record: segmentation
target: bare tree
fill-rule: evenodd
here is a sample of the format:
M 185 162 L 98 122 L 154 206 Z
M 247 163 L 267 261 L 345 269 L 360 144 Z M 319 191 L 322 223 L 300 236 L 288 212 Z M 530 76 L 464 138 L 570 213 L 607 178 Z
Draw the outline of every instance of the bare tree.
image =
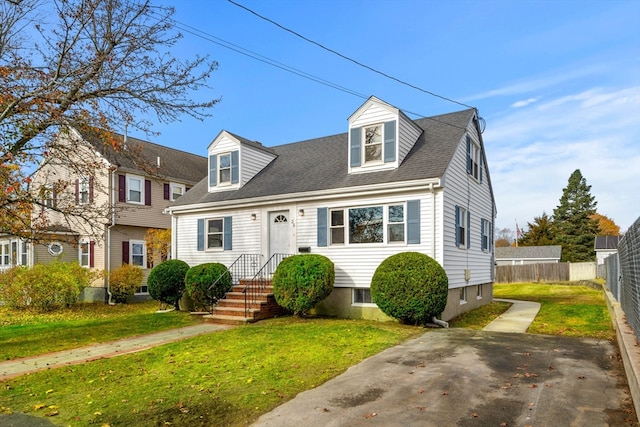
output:
M 48 226 L 46 221 L 33 221 L 34 210 L 44 206 L 52 193 L 59 195 L 73 183 L 59 178 L 54 182 L 35 179 L 44 167 L 50 167 L 55 160 L 57 168 L 67 167 L 89 177 L 95 170 L 95 160 L 78 158 L 82 138 L 71 137 L 71 129 L 99 135 L 103 142 L 116 150 L 122 150 L 122 141 L 113 137 L 112 130 L 125 126 L 152 134 L 151 116 L 162 122 L 173 122 L 185 114 L 203 120 L 218 99 L 196 100 L 191 97 L 198 89 L 208 88 L 208 80 L 218 64 L 204 56 L 181 61 L 170 51 L 182 36 L 174 30 L 173 9 L 154 5 L 148 0 L 60 0 L 48 1 L 32 0 L 12 1 L 0 0 L 0 79 L 2 90 L 0 97 L 0 183 L 5 191 L 0 191 L 0 231 L 32 239 L 34 229 Z M 61 203 L 48 207 L 65 217 L 107 218 L 110 212 L 96 212 L 96 206 Z

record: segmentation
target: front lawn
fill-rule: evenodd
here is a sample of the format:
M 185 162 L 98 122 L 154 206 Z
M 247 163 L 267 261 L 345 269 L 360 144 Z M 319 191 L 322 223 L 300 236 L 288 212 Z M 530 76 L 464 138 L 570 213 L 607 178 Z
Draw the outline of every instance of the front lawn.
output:
M 182 312 L 156 313 L 158 306 L 157 300 L 130 304 L 123 304 L 112 306 L 103 303 L 81 304 L 49 313 L 42 313 L 25 310 L 12 310 L 0 305 L 0 361 L 38 355 L 50 352 L 65 350 L 98 343 L 185 326 L 201 322 L 201 318 Z
M 402 341 L 425 333 L 425 329 L 393 323 L 351 320 L 280 318 L 217 332 L 129 355 L 30 374 L 5 381 L 0 388 L 0 406 L 13 411 L 27 412 L 50 417 L 51 421 L 59 425 L 83 426 L 90 425 L 131 426 L 185 425 L 192 426 L 243 426 L 303 391 L 321 384 L 362 360 Z

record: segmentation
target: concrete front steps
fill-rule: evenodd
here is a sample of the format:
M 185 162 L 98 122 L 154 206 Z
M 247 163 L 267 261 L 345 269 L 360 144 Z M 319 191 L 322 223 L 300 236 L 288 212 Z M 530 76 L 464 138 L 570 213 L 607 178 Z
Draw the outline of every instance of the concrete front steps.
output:
M 276 317 L 287 313 L 288 312 L 277 304 L 273 295 L 273 287 L 270 280 L 263 280 L 263 286 L 257 285 L 251 285 L 251 280 L 241 279 L 238 285 L 234 285 L 231 291 L 227 293 L 224 299 L 220 300 L 214 309 L 212 314 L 203 316 L 204 321 L 208 323 L 235 325 L 241 325 L 254 322 L 263 319 Z M 245 294 L 241 291 L 248 286 L 255 286 L 262 289 L 257 289 L 256 302 L 249 305 L 246 317 L 245 314 Z

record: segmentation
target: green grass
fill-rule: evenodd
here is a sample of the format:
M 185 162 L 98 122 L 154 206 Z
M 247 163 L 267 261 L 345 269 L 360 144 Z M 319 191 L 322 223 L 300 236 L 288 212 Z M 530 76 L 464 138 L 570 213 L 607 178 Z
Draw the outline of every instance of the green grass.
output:
M 506 311 L 511 305 L 510 303 L 496 301 L 489 304 L 484 305 L 476 309 L 464 313 L 449 321 L 449 326 L 453 328 L 465 328 L 477 330 L 481 330 L 497 317 Z
M 526 283 L 522 284 L 500 284 L 494 286 L 494 298 L 501 298 L 534 301 L 541 303 L 541 309 L 528 330 L 528 333 L 597 338 L 613 340 L 615 336 L 602 291 L 586 286 L 580 286 L 569 284 L 545 284 Z
M 248 424 L 262 414 L 290 399 L 300 392 L 317 386 L 364 359 L 404 340 L 425 333 L 425 329 L 397 324 L 356 320 L 309 319 L 281 318 L 226 330 L 162 346 L 143 352 L 85 364 L 35 373 L 6 381 L 0 389 L 0 407 L 44 416 L 52 414 L 51 421 L 59 425 L 83 426 L 90 425 L 131 426 L 183 425 L 196 426 L 240 426 Z
M 11 310 L 5 307 L 0 307 L 0 361 L 31 356 L 114 340 L 121 338 L 165 330 L 201 322 L 199 317 L 182 312 L 156 313 L 158 304 L 155 300 L 146 302 L 111 306 L 102 303 L 94 304 L 79 304 L 68 309 L 47 313 L 41 313 L 25 310 Z

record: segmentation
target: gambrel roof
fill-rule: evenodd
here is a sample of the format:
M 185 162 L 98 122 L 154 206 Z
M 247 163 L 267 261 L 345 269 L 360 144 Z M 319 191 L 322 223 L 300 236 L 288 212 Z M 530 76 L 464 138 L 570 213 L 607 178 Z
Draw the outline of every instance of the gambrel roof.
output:
M 348 174 L 348 133 L 340 134 L 267 148 L 271 153 L 275 153 L 277 157 L 242 187 L 229 191 L 208 192 L 208 185 L 206 177 L 177 201 L 173 206 L 238 200 L 277 195 L 305 193 L 319 191 L 389 183 L 442 178 L 460 142 L 476 114 L 474 108 L 462 111 L 414 120 L 413 122 L 422 129 L 422 133 L 411 150 L 398 168 L 371 173 Z M 242 138 L 242 142 L 258 144 Z
M 125 145 L 123 135 L 114 133 L 110 134 L 114 141 L 115 145 L 123 148 L 116 151 L 110 143 L 103 140 L 97 134 L 86 131 L 79 132 L 84 140 L 88 142 L 110 163 L 126 171 L 144 173 L 182 182 L 195 183 L 207 176 L 207 158 L 202 156 L 175 149 L 128 136 Z

